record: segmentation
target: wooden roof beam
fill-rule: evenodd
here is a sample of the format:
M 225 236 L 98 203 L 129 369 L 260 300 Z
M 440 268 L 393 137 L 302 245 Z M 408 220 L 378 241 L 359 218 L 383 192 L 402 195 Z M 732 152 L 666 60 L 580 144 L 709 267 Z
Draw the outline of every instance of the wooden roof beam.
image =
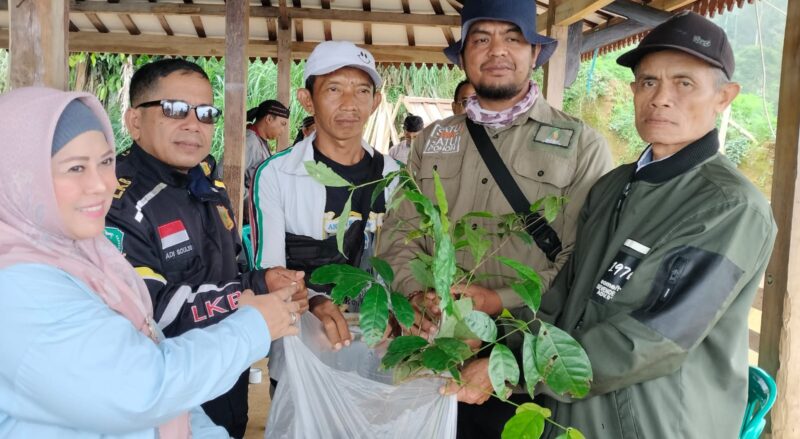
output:
M 69 47 L 70 52 L 99 52 L 183 56 L 208 56 L 221 57 L 225 55 L 225 38 L 201 38 L 180 36 L 142 35 L 135 36 L 124 33 L 108 33 L 99 38 L 93 32 L 79 32 L 70 34 Z M 440 47 L 415 47 L 388 45 L 360 45 L 372 53 L 378 63 L 428 63 L 449 64 Z M 250 40 L 247 49 L 247 56 L 253 58 L 273 58 L 277 56 L 277 43 L 264 40 Z M 296 60 L 306 59 L 318 42 L 292 42 L 291 47 L 292 58 Z M 0 48 L 8 48 L 9 38 L 7 29 L 0 29 Z
M 697 1 L 698 0 L 654 0 L 649 3 L 649 7 L 658 9 L 666 11 L 673 11 L 680 8 L 688 5 Z
M 654 27 L 665 21 L 673 15 L 668 12 L 647 6 L 628 0 L 617 0 L 603 8 L 606 11 L 632 19 L 642 24 Z
M 582 20 L 589 15 L 613 2 L 613 0 L 564 0 L 556 6 L 554 25 L 559 26 L 566 26 Z M 552 0 L 550 0 L 550 4 L 556 3 Z
M 326 21 L 333 21 L 380 24 L 392 24 L 447 27 L 460 27 L 460 17 L 456 15 L 443 15 L 419 14 L 373 11 L 346 10 L 340 9 L 290 8 L 288 14 L 290 19 L 304 19 Z M 151 15 L 157 14 L 170 15 L 188 15 L 225 17 L 225 5 L 205 4 L 153 3 L 125 2 L 115 4 L 96 2 L 82 2 L 71 4 L 71 12 L 92 13 L 140 14 Z M 278 18 L 280 14 L 278 6 L 253 6 L 250 10 L 250 17 L 261 18 Z M 325 0 L 322 4 L 324 8 L 326 4 L 330 8 L 330 0 Z
M 413 27 L 410 23 L 405 25 L 406 30 L 408 46 L 415 46 L 415 37 Z M 402 5 L 404 13 L 410 15 L 410 9 L 409 0 L 401 0 Z M 460 16 L 459 19 L 460 22 Z

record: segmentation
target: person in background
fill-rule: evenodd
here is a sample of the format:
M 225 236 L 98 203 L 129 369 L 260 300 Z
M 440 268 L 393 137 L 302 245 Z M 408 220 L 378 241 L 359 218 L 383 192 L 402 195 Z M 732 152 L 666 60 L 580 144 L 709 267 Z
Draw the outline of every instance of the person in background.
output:
M 475 88 L 470 84 L 468 80 L 464 78 L 456 87 L 454 94 L 454 101 L 450 104 L 454 115 L 460 115 L 465 113 L 465 108 L 468 97 L 475 95 Z
M 416 139 L 410 153 L 408 166 L 422 191 L 429 199 L 435 199 L 434 178 L 437 173 L 446 194 L 450 217 L 456 220 L 470 212 L 485 211 L 498 215 L 516 213 L 525 216 L 527 230 L 535 244 L 529 246 L 516 238 L 504 246 L 499 235 L 489 235 L 492 243 L 489 253 L 514 259 L 534 269 L 540 276 L 544 288 L 548 287 L 573 251 L 578 214 L 589 189 L 613 165 L 606 141 L 599 133 L 581 121 L 550 106 L 531 77 L 534 70 L 546 63 L 555 50 L 557 41 L 536 33 L 536 3 L 529 0 L 469 0 L 461 11 L 462 39 L 447 50 L 459 61 L 477 93 L 466 100 L 466 113 L 430 123 Z M 407 199 L 388 214 L 377 252 L 395 269 L 395 289 L 409 296 L 418 313 L 414 326 L 405 330 L 415 335 L 434 336 L 439 312 L 436 294 L 427 290 L 413 277 L 410 261 L 420 254 L 434 255 L 431 240 L 406 240 L 419 213 Z M 527 308 L 512 286 L 515 272 L 495 258 L 489 258 L 478 268 L 469 256 L 459 259 L 459 266 L 466 270 L 476 269 L 477 282 L 453 286 L 452 292 L 473 299 L 475 308 L 496 318 L 505 308 L 516 314 Z M 493 399 L 486 401 L 490 392 L 485 392 L 488 379 L 479 385 L 454 389 L 460 399 L 457 433 L 459 438 L 499 438 L 504 424 L 514 413 L 514 406 Z M 570 200 L 552 223 L 530 213 L 530 204 L 547 195 L 565 197 Z M 488 358 L 475 358 L 464 366 L 462 377 L 488 377 Z M 496 222 L 490 219 L 470 218 L 472 229 L 485 228 L 490 234 L 498 231 Z M 517 404 L 529 400 L 528 394 L 518 393 L 510 396 Z M 503 167 L 510 179 L 498 182 L 494 175 Z M 511 183 L 517 187 L 520 196 L 509 196 Z M 516 342 L 513 335 L 503 340 L 510 345 Z M 483 158 L 493 152 L 494 161 Z
M 117 188 L 113 129 L 98 99 L 88 94 L 29 86 L 0 95 L 0 113 L 4 114 L 4 123 L 0 125 L 0 153 L 9 160 L 0 161 L 0 172 L 6 181 L 0 187 L 0 291 L 5 313 L 0 323 L 0 438 L 103 438 L 148 439 L 229 438 L 228 431 L 213 424 L 198 405 L 225 392 L 237 381 L 238 372 L 268 353 L 271 340 L 299 332 L 291 323 L 297 319 L 298 303 L 289 301 L 297 284 L 259 297 L 246 290 L 233 303 L 239 310 L 229 318 L 201 330 L 192 330 L 166 340 L 154 318 L 150 295 L 144 282 L 111 241 L 104 236 L 105 217 Z
M 389 156 L 405 165 L 407 162 L 412 142 L 422 130 L 424 127 L 424 123 L 421 117 L 411 114 L 410 114 L 404 119 L 403 126 L 403 140 L 399 143 L 391 147 L 388 152 Z
M 290 110 L 277 100 L 265 100 L 256 107 L 249 109 L 245 115 L 249 122 L 246 129 L 245 167 L 244 176 L 244 188 L 243 199 L 248 199 L 254 173 L 258 166 L 272 154 L 269 142 L 277 140 L 287 128 Z M 245 224 L 249 223 L 249 205 L 244 202 L 242 218 Z M 276 152 L 278 147 L 276 142 Z
M 303 75 L 305 87 L 297 91 L 298 100 L 309 114 L 315 117 L 316 131 L 292 148 L 275 155 L 263 163 L 256 173 L 251 200 L 254 214 L 253 231 L 255 266 L 269 271 L 302 270 L 309 276 L 318 267 L 332 263 L 348 264 L 366 269 L 371 268 L 369 261 L 382 226 L 388 196 L 395 185 L 390 185 L 373 200 L 372 193 L 375 185 L 364 185 L 399 169 L 396 161 L 386 158 L 363 140 L 363 128 L 381 101 L 380 87 L 382 82 L 372 54 L 348 41 L 327 41 L 317 45 L 307 59 Z M 322 323 L 333 348 L 337 350 L 349 345 L 352 337 L 342 313 L 329 297 L 330 287 L 310 285 L 310 310 Z M 350 193 L 346 187 L 327 187 L 308 174 L 305 164 L 310 161 L 323 163 L 347 181 L 364 186 L 354 191 L 349 202 Z M 338 250 L 336 237 L 339 221 L 347 204 L 352 206 L 346 225 L 342 254 Z
M 301 311 L 307 309 L 307 292 L 303 285 L 303 274 L 290 271 L 247 270 L 247 262 L 229 198 L 222 182 L 209 177 L 202 163 L 210 151 L 214 125 L 221 111 L 214 107 L 211 85 L 205 72 L 195 63 L 176 58 L 147 63 L 134 73 L 130 86 L 130 106 L 125 115 L 125 123 L 133 141 L 132 147 L 118 156 L 116 166 L 118 185 L 106 222 L 106 233 L 146 282 L 153 302 L 155 320 L 168 338 L 179 335 L 194 328 L 206 327 L 235 313 L 237 299 L 246 288 L 262 295 L 296 281 L 301 285 L 294 298 L 301 306 Z M 241 438 L 246 430 L 248 374 L 244 369 L 228 371 L 241 377 L 229 392 L 203 405 L 204 410 L 216 424 L 224 426 L 232 437 Z
M 300 142 L 306 137 L 310 136 L 315 130 L 315 125 L 314 116 L 306 116 L 302 121 L 300 130 L 298 132 L 293 144 L 293 146 Z

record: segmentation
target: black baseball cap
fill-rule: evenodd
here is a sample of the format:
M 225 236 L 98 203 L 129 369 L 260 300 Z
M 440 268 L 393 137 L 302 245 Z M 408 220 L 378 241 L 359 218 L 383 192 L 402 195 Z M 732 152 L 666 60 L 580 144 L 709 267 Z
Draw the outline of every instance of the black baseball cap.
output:
M 685 11 L 677 14 L 668 20 L 654 28 L 639 44 L 636 48 L 620 56 L 617 60 L 618 64 L 633 69 L 641 60 L 647 54 L 662 50 L 678 50 L 699 58 L 721 69 L 730 80 L 734 74 L 735 63 L 732 49 L 724 30 L 704 17 L 691 11 Z

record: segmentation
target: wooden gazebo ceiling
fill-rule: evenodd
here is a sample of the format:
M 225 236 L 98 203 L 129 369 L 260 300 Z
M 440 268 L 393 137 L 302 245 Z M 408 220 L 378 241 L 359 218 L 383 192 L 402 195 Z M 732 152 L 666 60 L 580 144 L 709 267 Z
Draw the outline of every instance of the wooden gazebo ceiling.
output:
M 248 56 L 271 59 L 277 55 L 277 28 L 283 19 L 291 26 L 293 59 L 304 59 L 318 42 L 332 39 L 352 41 L 367 46 L 379 63 L 448 63 L 441 50 L 460 38 L 459 12 L 463 0 L 250 0 L 249 36 Z M 69 13 L 70 49 L 76 51 L 171 55 L 223 56 L 225 44 L 225 0 L 72 0 Z M 598 48 L 604 51 L 637 41 L 641 34 L 671 12 L 689 7 L 709 16 L 752 0 L 562 0 L 554 15 L 555 24 L 570 25 L 573 32 L 580 30 L 584 38 L 579 51 L 586 56 Z M 0 47 L 8 47 L 8 3 L 15 0 L 0 0 Z M 539 11 L 537 26 L 542 32 L 546 27 L 550 0 L 536 0 Z

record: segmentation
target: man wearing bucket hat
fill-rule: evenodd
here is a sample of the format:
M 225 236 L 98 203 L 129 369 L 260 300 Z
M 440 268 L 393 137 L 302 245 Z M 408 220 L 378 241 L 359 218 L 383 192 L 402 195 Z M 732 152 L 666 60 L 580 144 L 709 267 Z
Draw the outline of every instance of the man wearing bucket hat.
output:
M 533 0 L 470 0 L 461 11 L 462 39 L 445 52 L 459 62 L 477 93 L 466 102 L 466 113 L 432 123 L 417 138 L 410 153 L 408 165 L 426 196 L 434 198 L 433 173 L 440 175 L 452 217 L 458 218 L 471 211 L 488 211 L 499 215 L 515 212 L 529 214 L 530 204 L 547 195 L 568 197 L 569 203 L 552 224 L 531 215 L 528 229 L 536 244 L 530 245 L 514 240 L 499 248 L 496 254 L 522 261 L 540 273 L 545 289 L 572 253 L 578 212 L 592 184 L 612 166 L 606 142 L 597 132 L 579 120 L 551 107 L 540 94 L 538 86 L 530 79 L 534 69 L 546 63 L 556 47 L 557 41 L 535 33 L 536 5 Z M 383 233 L 379 243 L 379 252 L 396 270 L 395 288 L 410 296 L 419 309 L 430 308 L 422 303 L 432 297 L 413 278 L 408 263 L 419 253 L 431 254 L 433 249 L 423 242 L 405 242 L 408 220 L 417 215 L 410 203 L 402 203 L 397 212 L 388 214 L 386 226 L 390 232 L 394 227 L 401 233 Z M 496 317 L 505 307 L 514 312 L 522 310 L 523 302 L 510 286 L 514 272 L 493 257 L 477 269 L 478 275 L 491 274 L 495 276 L 459 289 L 459 293 L 473 298 L 477 308 Z M 477 437 L 498 437 L 503 424 L 514 412 L 499 404 L 474 416 L 466 415 L 473 407 L 459 406 L 459 436 L 464 437 L 470 431 Z M 408 329 L 414 333 L 433 334 L 436 314 L 420 319 L 420 325 Z M 475 217 L 471 227 L 496 231 L 495 221 Z M 466 366 L 464 373 L 470 375 L 474 369 L 487 369 L 489 359 L 478 359 Z M 462 401 L 476 403 L 485 402 L 484 394 L 478 390 L 470 397 L 460 394 Z M 465 258 L 458 263 L 471 270 L 471 258 Z M 487 378 L 480 388 L 492 388 Z M 495 251 L 500 243 L 498 238 L 490 251 Z M 466 427 L 461 423 L 472 421 L 474 425 Z
M 592 364 L 593 378 L 589 395 L 581 400 L 545 397 L 557 423 L 578 427 L 587 437 L 706 438 L 738 438 L 747 399 L 748 379 L 748 313 L 771 252 L 776 229 L 766 198 L 718 151 L 717 117 L 739 93 L 739 84 L 730 82 L 734 69 L 733 51 L 723 30 L 698 14 L 685 11 L 655 28 L 635 49 L 619 57 L 617 62 L 634 70 L 633 95 L 637 132 L 649 145 L 636 163 L 621 166 L 600 179 L 591 191 L 581 213 L 575 253 L 542 300 L 541 313 L 549 315 L 557 326 L 573 335 L 584 347 Z M 553 438 L 559 433 L 551 428 L 543 437 Z
M 351 203 L 352 208 L 344 241 L 344 256 L 338 251 L 336 239 L 338 219 L 344 210 L 349 194 L 347 187 L 326 187 L 308 174 L 304 163 L 311 161 L 323 163 L 354 185 L 376 180 L 400 168 L 394 160 L 387 159 L 361 139 L 363 128 L 381 100 L 380 88 L 382 81 L 376 69 L 373 55 L 347 41 L 327 41 L 317 45 L 306 61 L 304 73 L 305 88 L 297 91 L 298 100 L 313 119 L 316 130 L 293 147 L 269 158 L 256 171 L 251 200 L 253 207 L 253 237 L 256 266 L 269 271 L 283 267 L 302 267 L 308 277 L 317 267 L 331 263 L 344 263 L 367 268 L 377 234 L 382 224 L 387 196 L 394 186 L 390 185 L 373 203 L 371 197 L 375 185 L 368 185 L 353 192 Z M 343 315 L 328 297 L 329 286 L 310 285 L 309 309 L 321 321 L 334 350 L 349 345 L 352 338 Z

